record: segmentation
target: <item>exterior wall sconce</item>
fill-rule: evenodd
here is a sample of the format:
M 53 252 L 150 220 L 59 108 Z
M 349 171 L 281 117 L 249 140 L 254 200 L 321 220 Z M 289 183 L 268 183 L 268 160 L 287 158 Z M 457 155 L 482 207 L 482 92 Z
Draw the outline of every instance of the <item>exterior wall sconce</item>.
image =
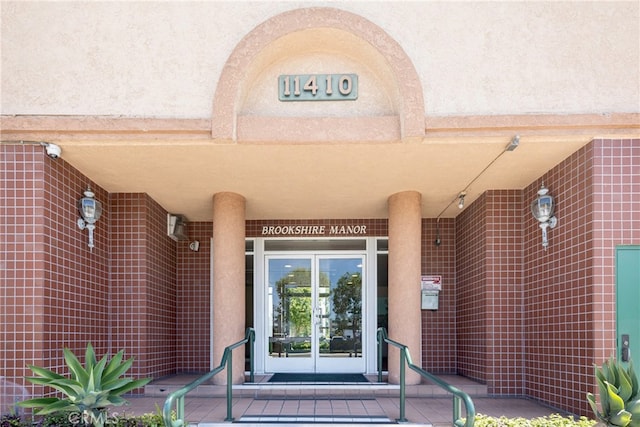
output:
M 78 226 L 81 230 L 88 229 L 89 235 L 89 241 L 88 245 L 91 251 L 94 247 L 94 243 L 93 232 L 95 228 L 95 222 L 97 222 L 101 215 L 102 211 L 102 204 L 94 198 L 94 195 L 89 186 L 84 193 L 84 197 L 78 201 L 78 208 L 82 217 L 77 222 Z
M 538 197 L 531 203 L 531 210 L 534 218 L 540 222 L 539 226 L 542 230 L 542 246 L 547 249 L 548 245 L 547 228 L 555 228 L 557 224 L 557 219 L 554 215 L 553 217 L 555 205 L 553 196 L 548 194 L 548 190 L 542 183 L 541 189 L 537 191 Z

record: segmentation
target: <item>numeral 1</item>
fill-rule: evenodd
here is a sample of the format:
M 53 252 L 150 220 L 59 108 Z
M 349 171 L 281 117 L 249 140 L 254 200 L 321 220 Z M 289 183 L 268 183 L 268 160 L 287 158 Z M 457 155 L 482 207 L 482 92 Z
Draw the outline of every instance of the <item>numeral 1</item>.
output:
M 289 96 L 291 95 L 290 84 L 290 78 L 288 75 L 284 80 L 284 88 L 283 95 L 285 96 Z M 294 95 L 299 96 L 300 94 L 300 86 L 299 77 L 297 76 L 295 77 L 294 78 Z

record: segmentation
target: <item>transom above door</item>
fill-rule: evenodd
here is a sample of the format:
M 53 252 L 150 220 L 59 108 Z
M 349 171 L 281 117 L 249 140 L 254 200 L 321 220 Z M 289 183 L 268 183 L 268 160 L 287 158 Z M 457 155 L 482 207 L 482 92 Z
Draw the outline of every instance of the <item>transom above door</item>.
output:
M 266 300 L 265 320 L 268 337 L 265 365 L 267 372 L 365 372 L 363 352 L 363 324 L 365 305 L 363 296 L 364 270 L 365 255 L 333 255 L 281 255 L 265 257 Z

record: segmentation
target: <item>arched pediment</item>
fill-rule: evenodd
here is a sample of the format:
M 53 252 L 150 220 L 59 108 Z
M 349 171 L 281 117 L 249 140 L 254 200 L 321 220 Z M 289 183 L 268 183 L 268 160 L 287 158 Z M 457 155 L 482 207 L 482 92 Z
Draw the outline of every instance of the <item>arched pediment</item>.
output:
M 284 142 L 403 141 L 424 136 L 424 104 L 421 85 L 413 64 L 397 42 L 375 24 L 355 14 L 332 8 L 306 8 L 291 11 L 275 16 L 254 29 L 235 48 L 224 67 L 216 91 L 213 108 L 212 127 L 212 138 L 236 142 Z M 349 101 L 278 102 L 278 74 L 328 74 L 354 73 L 358 75 L 358 99 Z

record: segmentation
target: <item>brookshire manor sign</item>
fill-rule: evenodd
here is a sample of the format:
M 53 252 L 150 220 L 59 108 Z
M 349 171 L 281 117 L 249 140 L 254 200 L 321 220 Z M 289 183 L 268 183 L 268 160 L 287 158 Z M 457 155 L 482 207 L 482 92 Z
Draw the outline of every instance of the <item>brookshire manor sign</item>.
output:
M 323 225 L 278 225 L 276 226 L 268 225 L 262 227 L 261 235 L 266 236 L 302 235 L 367 235 L 367 225 L 331 225 L 327 226 Z

